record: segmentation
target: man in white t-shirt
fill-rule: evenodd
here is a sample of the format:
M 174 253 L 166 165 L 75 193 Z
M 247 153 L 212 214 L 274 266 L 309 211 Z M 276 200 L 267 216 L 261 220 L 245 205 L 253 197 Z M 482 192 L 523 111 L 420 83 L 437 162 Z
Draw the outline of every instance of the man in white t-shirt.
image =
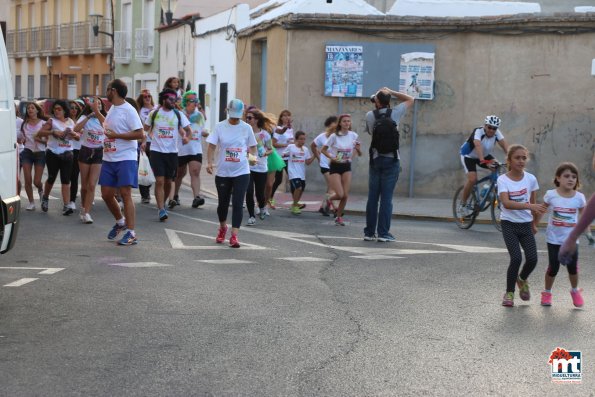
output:
M 159 220 L 164 221 L 169 217 L 165 208 L 165 198 L 169 197 L 173 180 L 175 180 L 178 164 L 178 139 L 181 139 L 183 144 L 188 144 L 192 131 L 189 126 L 190 122 L 183 112 L 178 111 L 174 105 L 177 98 L 176 92 L 171 89 L 164 89 L 159 95 L 159 107 L 150 112 L 146 119 L 144 128 L 152 140 L 150 148 L 151 152 L 150 159 L 151 167 L 155 176 L 155 194 L 158 210 Z
M 115 240 L 120 232 L 128 229 L 122 238 L 118 241 L 118 245 L 132 245 L 138 243 L 134 229 L 135 225 L 135 209 L 131 194 L 131 188 L 138 188 L 137 140 L 142 139 L 144 134 L 140 118 L 136 110 L 125 99 L 127 92 L 127 86 L 123 81 L 116 79 L 107 84 L 107 98 L 112 104 L 104 122 L 105 132 L 103 161 L 99 181 L 101 188 L 102 197 L 110 211 L 116 220 L 116 224 L 108 234 L 108 240 Z M 124 204 L 124 217 L 115 196 L 118 188 Z

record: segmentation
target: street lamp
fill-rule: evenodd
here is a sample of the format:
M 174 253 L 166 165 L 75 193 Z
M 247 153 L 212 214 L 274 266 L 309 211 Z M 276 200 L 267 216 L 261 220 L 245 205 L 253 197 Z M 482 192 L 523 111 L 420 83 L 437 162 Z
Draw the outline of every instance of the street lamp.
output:
M 102 31 L 99 30 L 99 23 L 101 18 L 102 20 L 103 16 L 104 15 L 98 14 L 90 14 L 89 17 L 91 20 L 93 33 L 95 37 L 98 37 L 98 34 L 101 33 L 110 36 L 113 41 L 114 37 L 113 33 Z
M 164 10 L 165 17 L 165 21 L 167 25 L 171 25 L 173 22 L 173 15 L 177 6 L 177 4 L 178 0 L 161 0 L 161 6 L 162 10 Z

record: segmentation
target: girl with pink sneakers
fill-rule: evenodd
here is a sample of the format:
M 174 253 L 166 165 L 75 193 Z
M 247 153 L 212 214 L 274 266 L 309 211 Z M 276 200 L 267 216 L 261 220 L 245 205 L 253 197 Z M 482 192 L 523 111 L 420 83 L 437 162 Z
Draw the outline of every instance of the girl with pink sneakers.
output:
M 541 295 L 541 304 L 549 307 L 552 303 L 552 287 L 560 266 L 558 256 L 561 246 L 577 223 L 580 216 L 586 204 L 585 196 L 576 190 L 580 187 L 578 169 L 574 163 L 566 162 L 559 165 L 555 173 L 554 183 L 557 189 L 548 190 L 544 197 L 544 202 L 548 207 L 549 216 L 546 234 L 546 238 L 548 250 L 549 265 L 545 275 L 545 288 Z M 584 301 L 581 295 L 581 289 L 578 289 L 578 251 L 575 251 L 567 267 L 570 283 L 572 288 L 570 292 L 574 306 L 579 307 L 583 306 Z

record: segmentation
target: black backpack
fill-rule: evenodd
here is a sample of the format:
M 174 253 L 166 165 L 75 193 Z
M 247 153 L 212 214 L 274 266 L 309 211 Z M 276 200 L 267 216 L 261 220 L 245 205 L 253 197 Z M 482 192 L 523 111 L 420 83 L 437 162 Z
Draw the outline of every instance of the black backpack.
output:
M 375 119 L 372 132 L 372 138 L 370 152 L 372 152 L 372 149 L 376 149 L 379 154 L 386 154 L 393 153 L 397 158 L 397 152 L 399 148 L 399 133 L 396 122 L 391 117 L 392 109 L 388 108 L 385 113 L 380 113 L 378 109 L 374 110 L 373 112 Z

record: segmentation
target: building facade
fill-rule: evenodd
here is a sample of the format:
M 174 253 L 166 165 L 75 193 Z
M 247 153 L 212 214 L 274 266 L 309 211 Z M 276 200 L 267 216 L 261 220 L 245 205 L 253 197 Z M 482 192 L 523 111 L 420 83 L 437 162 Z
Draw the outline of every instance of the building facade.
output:
M 93 29 L 94 19 L 89 17 L 90 13 L 106 16 L 99 19 L 99 30 L 108 33 L 112 32 L 111 0 L 10 0 L 9 17 L 7 21 L 7 48 L 14 77 L 14 90 L 16 98 L 29 99 L 44 97 L 66 98 L 73 99 L 82 94 L 104 94 L 108 82 L 111 77 L 111 65 L 112 43 L 109 35 L 101 34 L 95 36 Z

